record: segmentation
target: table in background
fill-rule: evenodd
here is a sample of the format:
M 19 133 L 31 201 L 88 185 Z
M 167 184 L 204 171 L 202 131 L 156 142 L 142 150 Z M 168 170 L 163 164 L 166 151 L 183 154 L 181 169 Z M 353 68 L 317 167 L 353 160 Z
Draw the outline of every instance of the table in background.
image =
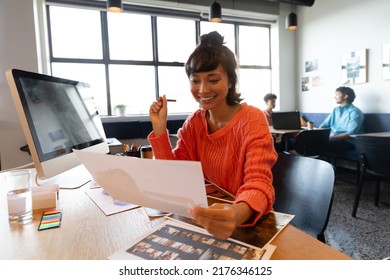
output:
M 284 136 L 284 148 L 286 152 L 288 149 L 288 142 L 290 137 L 296 137 L 297 134 L 305 128 L 297 129 L 274 129 L 273 126 L 269 126 L 270 132 L 273 134 L 280 134 Z
M 4 173 L 0 173 L 0 259 L 14 260 L 19 259 L 39 259 L 44 260 L 69 259 L 82 259 L 86 260 L 105 259 L 112 254 L 127 245 L 136 238 L 146 233 L 163 222 L 164 218 L 149 219 L 142 207 L 109 216 L 105 215 L 84 191 L 90 186 L 86 185 L 78 189 L 61 189 L 59 195 L 59 203 L 58 208 L 63 210 L 62 225 L 58 228 L 41 231 L 37 230 L 43 210 L 34 210 L 33 223 L 22 226 L 13 226 L 8 223 L 6 196 L 6 189 L 4 185 Z M 329 259 L 338 260 L 351 258 L 310 236 L 291 225 L 287 225 L 271 243 L 277 247 L 271 259 L 306 259 Z
M 304 128 L 298 129 L 274 129 L 273 126 L 269 126 L 270 132 L 272 133 L 285 135 L 286 134 L 296 134 L 303 130 L 304 130 Z
M 350 135 L 353 137 L 360 136 L 370 136 L 385 137 L 390 137 L 390 132 L 377 132 L 373 133 L 367 133 L 354 135 Z

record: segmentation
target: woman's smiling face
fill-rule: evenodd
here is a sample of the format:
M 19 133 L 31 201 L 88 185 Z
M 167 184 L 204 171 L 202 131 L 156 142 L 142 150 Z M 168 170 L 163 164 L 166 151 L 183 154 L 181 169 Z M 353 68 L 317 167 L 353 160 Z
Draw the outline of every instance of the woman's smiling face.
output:
M 191 74 L 189 80 L 190 82 L 191 92 L 196 101 L 199 103 L 202 108 L 206 110 L 215 109 L 221 105 L 227 105 L 226 99 L 230 85 L 227 75 L 223 67 L 220 64 L 216 69 L 211 71 L 205 72 L 198 72 Z

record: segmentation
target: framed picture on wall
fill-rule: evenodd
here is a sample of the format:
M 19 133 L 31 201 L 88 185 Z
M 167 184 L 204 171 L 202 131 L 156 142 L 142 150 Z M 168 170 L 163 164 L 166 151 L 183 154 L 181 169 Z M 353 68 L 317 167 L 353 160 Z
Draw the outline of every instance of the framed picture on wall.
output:
M 390 43 L 387 43 L 383 45 L 382 63 L 383 79 L 387 80 L 390 79 Z
M 342 56 L 342 84 L 348 84 L 367 83 L 367 49 L 363 49 L 361 50 L 353 51 Z
M 303 77 L 302 76 L 301 82 L 301 86 L 302 92 L 310 91 L 309 90 L 309 77 L 307 76 Z
M 319 70 L 318 69 L 318 59 L 312 59 L 314 60 L 306 61 L 305 64 L 305 72 L 310 72 Z

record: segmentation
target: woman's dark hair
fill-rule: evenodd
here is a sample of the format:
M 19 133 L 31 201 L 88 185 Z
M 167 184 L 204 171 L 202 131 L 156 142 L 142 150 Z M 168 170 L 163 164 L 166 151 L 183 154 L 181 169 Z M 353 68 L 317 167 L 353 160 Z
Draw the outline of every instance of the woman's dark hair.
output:
M 347 100 L 346 100 L 348 104 L 352 104 L 356 97 L 354 90 L 348 87 L 341 86 L 343 87 L 338 87 L 336 90 L 336 92 L 338 92 L 342 93 L 343 96 L 348 95 Z
M 264 96 L 264 101 L 267 102 L 269 100 L 276 100 L 277 98 L 277 96 L 276 95 L 272 93 L 269 93 Z
M 224 69 L 229 79 L 230 86 L 226 100 L 228 105 L 234 105 L 244 100 L 240 98 L 241 94 L 236 92 L 237 76 L 236 70 L 238 66 L 235 55 L 229 48 L 225 46 L 223 41 L 224 39 L 218 32 L 214 31 L 200 36 L 198 45 L 191 55 L 189 57 L 185 65 L 185 70 L 188 77 L 189 78 L 191 74 L 201 72 L 211 71 L 216 69 L 220 64 Z

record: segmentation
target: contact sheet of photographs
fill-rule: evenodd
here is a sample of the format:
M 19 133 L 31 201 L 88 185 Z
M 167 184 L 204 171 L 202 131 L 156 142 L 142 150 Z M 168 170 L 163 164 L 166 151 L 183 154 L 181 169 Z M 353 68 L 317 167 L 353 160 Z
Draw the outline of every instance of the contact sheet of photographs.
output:
M 236 260 L 244 259 L 247 260 L 260 260 L 265 252 L 265 249 L 258 248 L 228 240 L 220 240 L 212 236 L 193 230 L 168 223 L 159 228 L 126 250 L 127 253 L 137 256 L 143 259 L 152 260 L 229 260 L 227 259 Z

